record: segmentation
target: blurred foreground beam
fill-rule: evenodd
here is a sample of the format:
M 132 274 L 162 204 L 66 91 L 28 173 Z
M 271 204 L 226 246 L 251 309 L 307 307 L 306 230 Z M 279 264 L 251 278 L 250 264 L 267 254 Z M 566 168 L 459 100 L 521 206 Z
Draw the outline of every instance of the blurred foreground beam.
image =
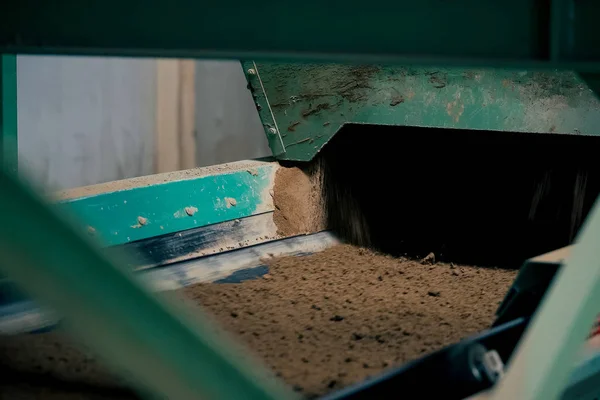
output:
M 529 327 L 526 331 L 509 364 L 506 374 L 489 398 L 495 400 L 517 399 L 522 400 L 545 400 L 558 399 L 562 393 L 581 353 L 581 349 L 597 316 L 600 303 L 600 249 L 597 242 L 600 237 L 600 202 L 597 200 L 581 230 L 564 264 L 555 277 Z
M 597 21 L 600 3 L 595 1 L 553 0 L 457 0 L 453 1 L 425 0 L 333 1 L 307 0 L 300 2 L 284 2 L 276 0 L 263 0 L 260 4 L 238 0 L 205 1 L 181 0 L 151 0 L 144 2 L 129 0 L 106 0 L 99 2 L 28 0 L 10 0 L 0 5 L 0 14 L 4 16 L 0 29 L 0 52 L 167 57 L 183 57 L 255 59 L 270 58 L 305 60 L 351 60 L 365 63 L 376 62 L 428 63 L 434 65 L 453 63 L 473 65 L 563 68 L 581 71 L 600 70 L 600 36 Z
M 66 327 L 100 356 L 126 374 L 142 394 L 155 393 L 171 399 L 284 399 L 290 397 L 286 390 L 274 382 L 266 384 L 260 368 L 250 368 L 241 364 L 233 350 L 208 327 L 208 322 L 198 315 L 196 325 L 186 321 L 150 294 L 123 269 L 119 269 L 101 255 L 91 241 L 76 235 L 71 227 L 46 207 L 28 190 L 7 174 L 0 173 L 0 271 L 15 281 L 28 293 L 45 305 L 51 306 L 64 317 Z

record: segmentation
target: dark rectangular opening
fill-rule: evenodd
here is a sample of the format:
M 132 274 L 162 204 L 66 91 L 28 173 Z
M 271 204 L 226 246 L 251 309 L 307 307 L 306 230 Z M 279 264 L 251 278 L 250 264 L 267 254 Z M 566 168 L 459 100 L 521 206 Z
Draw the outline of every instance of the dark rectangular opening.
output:
M 345 125 L 323 150 L 318 160 L 323 166 L 327 199 L 326 204 L 330 226 L 352 242 L 373 247 L 390 254 L 422 257 L 433 251 L 437 259 L 470 264 L 517 267 L 526 259 L 570 244 L 600 192 L 600 137 L 575 135 L 516 133 L 385 126 Z

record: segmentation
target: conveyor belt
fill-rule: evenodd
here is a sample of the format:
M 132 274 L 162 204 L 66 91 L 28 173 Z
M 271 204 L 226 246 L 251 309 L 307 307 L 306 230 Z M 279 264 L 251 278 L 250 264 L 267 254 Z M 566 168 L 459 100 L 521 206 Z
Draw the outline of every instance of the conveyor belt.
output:
M 254 278 L 269 271 L 262 260 L 269 257 L 301 255 L 317 252 L 338 243 L 338 239 L 331 232 L 322 232 L 314 234 L 298 236 L 275 240 L 260 244 L 222 252 L 217 254 L 205 256 L 197 256 L 187 259 L 181 251 L 170 253 L 185 261 L 172 262 L 165 258 L 154 267 L 142 269 L 138 273 L 141 279 L 156 291 L 174 290 L 202 282 L 211 282 L 224 283 Z M 20 296 L 11 282 L 3 280 L 0 284 L 0 293 L 13 293 L 4 298 L 0 297 L 0 334 L 16 334 L 50 329 L 59 322 L 59 317 L 52 311 L 41 307 L 24 297 Z M 165 242 L 169 242 L 173 247 L 173 240 L 178 234 L 166 235 L 162 238 L 152 238 L 127 245 L 138 249 L 136 259 L 148 261 L 148 252 L 156 248 L 165 247 Z M 180 234 L 189 242 L 189 237 L 205 235 L 205 229 L 201 228 Z M 150 240 L 155 247 L 146 246 Z M 198 246 L 194 246 L 194 254 L 197 253 Z M 181 245 L 180 249 L 189 248 Z

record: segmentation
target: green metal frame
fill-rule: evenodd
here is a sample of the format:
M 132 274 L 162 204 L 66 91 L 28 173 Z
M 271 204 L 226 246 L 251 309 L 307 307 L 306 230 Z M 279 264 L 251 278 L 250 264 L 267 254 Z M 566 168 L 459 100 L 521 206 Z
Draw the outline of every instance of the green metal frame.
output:
M 2 54 L 0 57 L 0 166 L 10 173 L 16 174 L 18 167 L 17 121 L 17 65 L 16 56 Z
M 431 65 L 454 63 L 477 65 L 565 68 L 581 71 L 599 70 L 600 66 L 600 37 L 597 26 L 597 17 L 600 5 L 597 1 L 553 0 L 547 2 L 535 0 L 458 0 L 450 2 L 437 0 L 403 1 L 386 0 L 368 2 L 357 0 L 324 3 L 318 0 L 307 0 L 300 2 L 263 1 L 259 4 L 237 0 L 199 2 L 190 0 L 151 1 L 147 2 L 111 0 L 87 3 L 68 0 L 49 2 L 42 0 L 5 1 L 0 11 L 4 18 L 0 28 L 0 51 L 21 53 L 86 54 L 224 58 L 275 58 L 291 60 L 356 60 L 373 63 L 389 62 L 402 63 L 426 62 Z
M 404 66 L 387 66 L 332 64 L 298 64 L 258 62 L 250 61 L 243 65 L 272 152 L 280 160 L 310 161 L 340 129 L 346 123 L 427 127 L 538 133 L 553 133 L 595 135 L 600 134 L 600 102 L 586 84 L 574 72 L 560 71 L 525 71 L 501 69 L 427 68 Z

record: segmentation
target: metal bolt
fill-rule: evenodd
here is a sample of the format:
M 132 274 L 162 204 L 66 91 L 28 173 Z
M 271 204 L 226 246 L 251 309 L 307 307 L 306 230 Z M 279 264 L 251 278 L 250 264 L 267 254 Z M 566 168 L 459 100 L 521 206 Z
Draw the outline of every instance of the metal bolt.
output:
M 256 75 L 256 70 L 252 68 L 251 68 L 247 70 L 247 73 L 250 75 Z
M 271 127 L 268 129 L 269 133 L 273 134 L 277 134 L 277 132 L 276 128 L 272 127 Z

